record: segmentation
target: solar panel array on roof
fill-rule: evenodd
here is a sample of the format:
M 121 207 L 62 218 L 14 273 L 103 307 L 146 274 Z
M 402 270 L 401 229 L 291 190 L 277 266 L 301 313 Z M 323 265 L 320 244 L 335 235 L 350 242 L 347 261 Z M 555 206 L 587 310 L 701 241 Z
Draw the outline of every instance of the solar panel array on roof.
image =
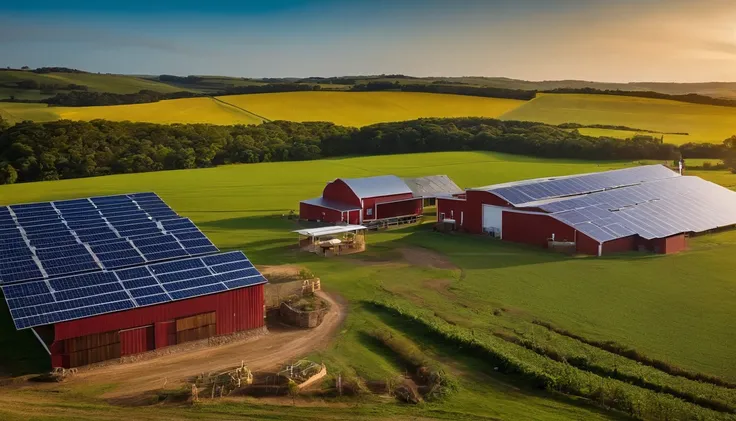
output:
M 648 182 L 676 177 L 680 175 L 661 165 L 650 165 L 596 173 L 542 180 L 533 180 L 526 182 L 509 185 L 489 186 L 483 189 L 499 196 L 513 205 L 519 205 L 552 198 L 570 196 L 589 193 L 638 184 L 644 182 Z
M 722 227 L 736 225 L 736 193 L 723 187 L 696 177 L 676 177 L 668 179 L 591 194 L 545 204 L 538 206 L 544 210 L 552 213 L 553 217 L 573 227 L 579 231 L 600 242 L 608 241 L 633 235 L 638 235 L 646 239 L 663 238 L 682 233 L 693 232 L 702 232 Z
M 219 251 L 189 219 L 180 217 L 154 193 L 138 193 L 134 194 L 16 205 L 0 207 L 0 284 L 106 269 L 111 269 L 180 257 L 186 257 Z
M 265 279 L 242 252 L 230 252 L 105 272 L 95 272 L 1 286 L 17 330 L 156 304 L 185 299 L 265 283 Z

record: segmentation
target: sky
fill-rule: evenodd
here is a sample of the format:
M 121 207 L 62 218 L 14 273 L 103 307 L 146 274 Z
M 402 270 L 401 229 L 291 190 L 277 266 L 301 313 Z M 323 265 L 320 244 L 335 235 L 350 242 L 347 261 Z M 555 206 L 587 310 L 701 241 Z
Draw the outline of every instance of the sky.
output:
M 292 77 L 391 74 L 422 76 L 496 76 L 532 80 L 574 79 L 613 82 L 650 81 L 677 82 L 736 81 L 736 0 L 313 0 L 167 1 L 34 0 L 0 2 L 0 67 L 64 66 L 96 72 L 134 74 L 217 75 L 244 77 Z

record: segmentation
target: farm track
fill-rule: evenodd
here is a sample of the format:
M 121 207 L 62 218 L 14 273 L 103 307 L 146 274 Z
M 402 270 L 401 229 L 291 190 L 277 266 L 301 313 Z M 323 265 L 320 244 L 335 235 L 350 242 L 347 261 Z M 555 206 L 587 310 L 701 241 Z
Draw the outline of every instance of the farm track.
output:
M 330 309 L 322 324 L 317 328 L 306 330 L 277 327 L 265 336 L 246 341 L 158 358 L 127 364 L 122 364 L 81 372 L 66 383 L 70 385 L 116 384 L 115 388 L 101 397 L 115 401 L 122 398 L 141 395 L 164 387 L 171 389 L 184 384 L 190 378 L 204 372 L 223 371 L 239 365 L 242 360 L 252 371 L 262 371 L 271 370 L 313 351 L 327 346 L 346 316 L 347 307 L 343 300 L 322 292 L 317 293 L 330 304 Z
M 257 114 L 246 109 L 233 104 L 226 101 L 224 101 L 216 97 L 212 96 L 213 97 L 209 97 L 215 101 L 234 108 L 253 116 L 259 118 L 263 120 L 263 122 L 270 122 L 273 121 L 263 116 Z

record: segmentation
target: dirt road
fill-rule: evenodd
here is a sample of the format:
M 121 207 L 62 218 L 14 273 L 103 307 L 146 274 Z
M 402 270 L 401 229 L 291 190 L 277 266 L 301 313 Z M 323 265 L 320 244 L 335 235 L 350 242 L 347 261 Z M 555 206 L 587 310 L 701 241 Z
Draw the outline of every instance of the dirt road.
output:
M 111 399 L 139 395 L 148 391 L 175 388 L 189 378 L 204 372 L 225 370 L 238 366 L 241 360 L 253 371 L 273 370 L 282 364 L 298 358 L 315 350 L 325 348 L 346 316 L 346 305 L 334 297 L 322 292 L 318 292 L 319 296 L 329 302 L 331 306 L 321 325 L 314 329 L 306 330 L 283 328 L 271 328 L 269 334 L 249 340 L 217 347 L 207 348 L 133 363 L 110 366 L 80 373 L 66 383 L 71 386 L 76 383 L 87 384 L 116 384 L 115 388 L 101 397 Z

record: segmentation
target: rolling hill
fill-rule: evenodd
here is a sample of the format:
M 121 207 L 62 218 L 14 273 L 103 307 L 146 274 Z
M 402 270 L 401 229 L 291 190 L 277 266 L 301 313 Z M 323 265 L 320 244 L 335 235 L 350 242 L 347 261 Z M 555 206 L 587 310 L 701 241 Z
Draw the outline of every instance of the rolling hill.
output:
M 670 133 L 688 133 L 688 136 L 665 136 L 665 140 L 675 143 L 700 142 L 719 143 L 736 133 L 736 108 L 694 104 L 665 100 L 603 95 L 573 94 L 540 94 L 537 98 L 503 115 L 501 119 L 537 121 L 549 124 L 576 123 L 585 125 L 598 124 L 624 126 Z M 617 131 L 595 130 L 596 134 L 621 137 L 621 133 Z
M 65 89 L 58 89 L 53 92 L 43 93 L 39 88 L 33 89 L 23 89 L 18 87 L 18 83 L 24 81 L 32 81 L 39 85 L 43 84 L 68 86 L 70 84 L 87 86 L 87 91 L 117 93 L 121 94 L 138 92 L 142 90 L 151 90 L 163 93 L 181 91 L 185 89 L 156 81 L 133 76 L 121 75 L 86 73 L 36 73 L 29 71 L 14 71 L 2 70 L 0 74 L 0 98 L 8 98 L 13 95 L 16 99 L 37 100 L 53 96 L 58 93 L 70 91 Z

